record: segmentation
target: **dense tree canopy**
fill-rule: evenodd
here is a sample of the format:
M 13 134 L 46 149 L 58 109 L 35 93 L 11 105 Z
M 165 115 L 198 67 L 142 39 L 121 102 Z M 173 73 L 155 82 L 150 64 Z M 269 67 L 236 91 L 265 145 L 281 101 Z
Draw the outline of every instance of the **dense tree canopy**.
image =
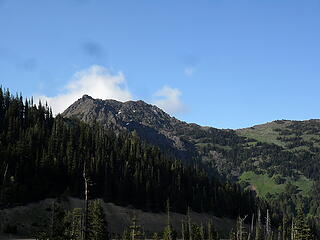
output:
M 252 192 L 241 190 L 240 186 L 230 182 L 222 183 L 207 176 L 206 172 L 196 164 L 187 166 L 183 165 L 181 161 L 162 151 L 157 147 L 148 144 L 140 139 L 135 132 L 131 133 L 125 132 L 115 133 L 96 124 L 89 125 L 72 119 L 65 119 L 60 116 L 54 118 L 49 107 L 40 103 L 36 106 L 32 100 L 24 101 L 21 96 L 12 97 L 9 92 L 0 89 L 0 152 L 1 196 L 1 202 L 5 204 L 23 203 L 64 194 L 83 198 L 83 179 L 82 175 L 84 162 L 86 162 L 88 174 L 92 183 L 89 194 L 91 198 L 102 197 L 105 201 L 125 205 L 129 204 L 141 208 L 155 211 L 164 210 L 166 199 L 170 198 L 172 209 L 179 211 L 185 211 L 188 205 L 197 211 L 211 211 L 218 215 L 228 215 L 233 216 L 254 211 L 257 206 L 257 201 Z

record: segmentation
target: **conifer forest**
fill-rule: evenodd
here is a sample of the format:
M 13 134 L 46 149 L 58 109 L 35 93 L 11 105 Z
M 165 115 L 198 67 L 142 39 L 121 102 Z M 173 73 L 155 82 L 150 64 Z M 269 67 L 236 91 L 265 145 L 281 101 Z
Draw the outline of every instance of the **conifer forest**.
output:
M 41 222 L 35 223 L 39 228 L 28 237 L 35 239 L 66 240 L 147 239 L 182 240 L 216 240 L 221 239 L 244 240 L 308 240 L 319 239 L 320 188 L 315 176 L 311 192 L 307 195 L 296 194 L 297 188 L 289 183 L 281 194 L 264 197 L 257 195 L 255 191 L 234 180 L 209 171 L 207 166 L 197 161 L 185 162 L 176 155 L 140 137 L 138 131 L 115 131 L 98 122 L 87 123 L 75 118 L 67 118 L 60 115 L 53 116 L 52 109 L 46 103 L 33 101 L 18 94 L 14 95 L 8 89 L 0 88 L 0 210 L 15 208 L 46 199 L 52 199 L 52 203 L 47 209 L 48 217 Z M 112 232 L 105 217 L 104 202 L 141 210 L 146 212 L 167 214 L 165 226 L 161 232 L 147 232 L 136 216 L 132 216 L 130 225 L 120 233 Z M 211 219 L 200 224 L 193 221 L 190 212 L 205 213 L 215 217 L 231 219 L 232 225 L 229 232 L 221 232 Z M 63 202 L 70 197 L 83 200 L 83 206 L 79 208 L 66 208 Z M 20 231 L 17 225 L 0 223 L 1 231 L 7 234 L 15 234 Z M 180 227 L 176 230 L 171 223 L 171 212 L 183 214 L 185 216 L 179 223 Z

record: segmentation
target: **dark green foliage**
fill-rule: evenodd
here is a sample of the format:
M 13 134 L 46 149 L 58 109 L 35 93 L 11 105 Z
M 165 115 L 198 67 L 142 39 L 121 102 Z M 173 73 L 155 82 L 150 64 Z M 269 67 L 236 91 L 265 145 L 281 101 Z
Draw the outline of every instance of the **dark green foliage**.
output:
M 67 213 L 64 220 L 64 223 L 66 227 L 65 232 L 66 238 L 72 240 L 76 240 L 80 239 L 82 232 L 82 209 L 78 208 L 75 208 Z
M 207 232 L 208 236 L 207 237 L 208 240 L 218 240 L 219 238 L 218 239 L 218 234 L 216 230 L 212 220 L 211 219 L 208 223 Z
M 294 220 L 294 229 L 293 227 L 294 235 L 294 239 L 292 240 L 311 240 L 313 239 L 313 235 L 310 228 L 309 224 L 308 224 L 305 216 L 302 209 L 300 208 L 299 207 L 297 216 Z
M 102 201 L 100 200 L 95 200 L 90 202 L 89 207 L 89 219 L 88 217 L 89 223 L 88 236 L 88 240 L 107 240 L 108 238 L 107 228 L 107 224 L 105 220 L 105 216 L 104 211 L 102 205 Z
M 230 182 L 223 184 L 216 180 L 210 178 L 202 168 L 196 164 L 188 166 L 183 165 L 181 161 L 163 152 L 157 147 L 148 144 L 140 140 L 138 136 L 125 132 L 116 133 L 106 129 L 97 124 L 89 125 L 75 120 L 65 119 L 60 116 L 53 118 L 50 108 L 42 104 L 35 106 L 31 100 L 23 102 L 22 97 L 12 97 L 9 92 L 0 91 L 0 176 L 6 176 L 0 179 L 1 191 L 1 203 L 10 204 L 25 203 L 49 197 L 56 197 L 68 193 L 72 196 L 83 198 L 83 185 L 82 171 L 85 160 L 87 164 L 88 175 L 94 184 L 90 189 L 90 198 L 102 198 L 107 202 L 114 202 L 121 205 L 126 205 L 130 204 L 136 207 L 156 211 L 164 210 L 166 199 L 170 197 L 172 210 L 184 212 L 190 205 L 194 211 L 210 211 L 218 215 L 225 215 L 234 216 L 255 211 L 258 202 L 250 191 L 243 191 L 239 185 Z
M 166 226 L 163 232 L 163 240 L 176 240 L 177 238 L 177 234 L 174 229 L 170 226 Z
M 130 233 L 130 231 L 129 230 L 125 230 L 122 235 L 122 236 L 121 240 L 132 240 Z
M 128 228 L 130 229 L 129 232 L 130 239 L 135 240 L 139 239 L 143 239 L 145 237 L 143 232 L 142 230 L 142 226 L 138 225 L 138 220 L 136 216 L 135 215 L 132 219 L 132 225 Z
M 158 234 L 159 233 L 154 233 L 152 239 L 155 240 L 160 240 L 160 238 Z
M 210 212 L 218 216 L 237 216 L 251 215 L 260 207 L 264 213 L 268 205 L 272 213 L 271 218 L 275 227 L 282 224 L 282 213 L 290 218 L 295 214 L 295 207 L 299 202 L 308 207 L 304 210 L 314 216 L 320 215 L 320 195 L 319 184 L 315 184 L 313 191 L 308 198 L 299 195 L 296 188 L 288 184 L 285 192 L 276 196 L 271 196 L 267 203 L 256 198 L 252 192 L 242 190 L 240 186 L 232 182 L 222 182 L 208 175 L 201 165 L 196 164 L 184 165 L 180 160 L 141 140 L 135 133 L 123 132 L 114 132 L 96 124 L 89 125 L 73 119 L 66 119 L 59 116 L 54 118 L 49 107 L 40 103 L 36 106 L 32 100 L 26 101 L 20 96 L 12 97 L 9 92 L 0 88 L 0 202 L 5 206 L 30 202 L 45 198 L 70 195 L 83 198 L 83 180 L 82 173 L 84 161 L 86 161 L 88 174 L 94 185 L 90 187 L 90 198 L 101 198 L 105 201 L 155 211 L 164 211 L 167 198 L 171 199 L 171 210 L 185 212 L 188 205 L 195 211 Z M 252 163 L 255 159 L 259 159 L 259 169 L 266 169 L 271 176 L 276 174 L 293 177 L 297 175 L 297 168 L 307 176 L 316 180 L 319 175 L 319 157 L 316 146 L 312 151 L 299 151 L 299 153 L 285 151 L 282 147 L 258 142 L 249 147 L 250 140 L 238 136 L 232 131 L 225 131 L 213 129 L 206 131 L 199 129 L 193 133 L 199 138 L 207 138 L 209 146 L 198 149 L 200 153 L 213 159 L 209 164 L 228 176 L 235 171 L 254 170 Z M 46 225 L 54 231 L 44 233 L 43 239 L 49 235 L 60 237 L 65 234 L 64 239 L 78 237 L 78 220 L 70 221 L 70 215 L 64 225 L 74 226 L 75 231 L 69 232 L 57 224 Z M 186 239 L 197 240 L 192 237 L 203 238 L 204 232 L 200 227 L 187 223 L 184 230 Z M 95 210 L 100 220 L 94 220 L 98 232 L 104 232 L 101 220 L 101 208 L 97 207 Z M 64 217 L 55 211 L 53 221 L 63 223 Z M 97 240 L 104 234 L 95 236 Z M 316 219 L 310 219 L 314 224 Z M 301 141 L 298 137 L 295 141 Z
M 245 225 L 244 221 L 246 217 L 243 218 L 239 217 L 238 218 L 235 227 L 233 229 L 230 234 L 230 239 L 233 240 L 247 240 L 248 236 L 248 232 L 245 226 Z
M 192 224 L 191 229 L 191 231 L 192 239 L 203 240 L 204 240 L 204 230 L 201 228 L 202 227 L 195 224 Z
M 281 184 L 285 183 L 285 179 L 279 175 L 275 175 L 274 178 L 275 183 L 277 184 Z
M 58 201 L 57 203 L 55 199 L 52 203 L 51 208 L 48 210 L 50 211 L 47 220 L 46 218 L 42 224 L 42 229 L 38 234 L 37 232 L 36 238 L 40 240 L 47 240 L 45 239 L 54 240 L 64 240 L 68 239 L 65 233 L 66 233 L 67 224 L 65 223 L 65 219 L 66 213 L 64 209 Z

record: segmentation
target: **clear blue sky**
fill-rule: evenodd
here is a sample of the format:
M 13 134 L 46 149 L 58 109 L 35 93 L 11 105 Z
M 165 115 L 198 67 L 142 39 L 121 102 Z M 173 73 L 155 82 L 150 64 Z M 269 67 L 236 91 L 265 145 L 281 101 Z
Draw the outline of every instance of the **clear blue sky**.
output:
M 14 92 L 22 92 L 25 96 L 42 95 L 52 99 L 62 94 L 72 92 L 72 87 L 65 87 L 72 81 L 77 82 L 89 75 L 92 83 L 97 75 L 92 66 L 100 67 L 100 75 L 108 75 L 102 79 L 121 78 L 118 84 L 115 79 L 110 89 L 119 91 L 123 98 L 140 99 L 166 107 L 177 106 L 170 111 L 178 118 L 190 122 L 222 128 L 240 128 L 277 119 L 298 119 L 320 118 L 320 1 L 286 0 L 175 0 L 100 0 L 0 0 L 0 84 L 9 88 Z M 118 94 L 108 92 L 105 98 Z M 103 94 L 105 88 L 99 87 Z M 79 88 L 87 87 L 83 83 Z

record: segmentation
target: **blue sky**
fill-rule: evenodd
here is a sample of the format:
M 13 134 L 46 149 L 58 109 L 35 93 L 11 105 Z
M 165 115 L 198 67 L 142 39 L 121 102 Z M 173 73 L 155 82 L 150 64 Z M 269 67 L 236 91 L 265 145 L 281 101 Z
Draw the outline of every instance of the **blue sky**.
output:
M 104 99 L 113 98 L 124 101 L 141 99 L 159 106 L 178 118 L 185 121 L 222 128 L 240 128 L 278 119 L 301 119 L 319 118 L 320 82 L 320 2 L 311 0 L 232 0 L 160 0 L 30 0 L 26 1 L 10 0 L 0 0 L 0 84 L 9 88 L 14 92 L 22 92 L 24 96 L 34 96 L 45 99 L 57 110 L 61 111 L 71 102 L 85 93 Z

